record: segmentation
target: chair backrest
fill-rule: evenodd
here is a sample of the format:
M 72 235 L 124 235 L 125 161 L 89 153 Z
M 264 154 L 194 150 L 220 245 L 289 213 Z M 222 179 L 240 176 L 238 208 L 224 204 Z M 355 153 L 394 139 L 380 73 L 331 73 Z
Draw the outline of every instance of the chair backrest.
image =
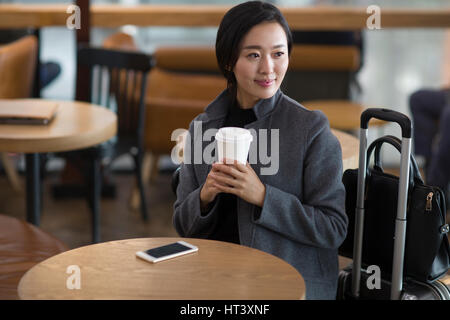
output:
M 141 146 L 145 115 L 145 97 L 147 77 L 153 65 L 153 58 L 149 55 L 143 53 L 105 49 L 101 48 L 81 47 L 78 52 L 77 58 L 80 65 L 88 67 L 91 73 L 88 97 L 90 97 L 90 102 L 107 107 L 115 111 L 118 117 L 118 136 L 136 138 L 139 146 Z
M 159 47 L 154 51 L 155 67 L 150 74 L 151 84 L 148 88 L 147 95 L 150 97 L 149 102 L 162 99 L 184 100 L 187 104 L 198 102 L 205 103 L 203 109 L 226 88 L 227 84 L 226 80 L 220 73 L 216 60 L 214 48 L 205 46 L 195 46 L 191 47 Z
M 293 45 L 290 58 L 289 71 L 304 71 L 308 70 L 313 71 L 341 71 L 352 72 L 357 70 L 360 64 L 359 50 L 356 46 L 334 45 Z
M 360 65 L 360 54 L 359 50 L 356 46 L 338 45 L 305 45 L 294 45 L 291 54 L 289 68 L 281 87 L 286 94 L 295 100 L 300 102 L 308 100 L 323 99 L 349 99 L 351 84 L 355 73 L 358 69 Z
M 23 98 L 30 97 L 32 93 L 33 81 L 35 76 L 35 72 L 37 59 L 37 51 L 38 47 L 37 40 L 35 36 L 30 35 L 6 45 L 0 46 L 0 98 L 6 99 Z
M 211 75 L 177 73 L 173 72 L 168 72 L 155 67 L 150 73 L 148 90 L 147 95 L 147 108 L 145 144 L 146 148 L 157 153 L 169 153 L 175 144 L 172 140 L 172 134 L 176 129 L 183 128 L 187 129 L 192 120 L 206 108 L 226 87 L 226 81 L 223 77 Z
M 213 74 L 220 75 L 220 71 L 218 66 L 214 47 L 206 46 L 183 46 L 179 47 L 160 47 L 155 50 L 154 55 L 157 67 L 164 70 L 178 72 L 196 73 Z
M 183 99 L 186 103 L 200 101 L 206 104 L 202 107 L 205 107 L 212 101 L 227 87 L 227 83 L 224 77 L 215 75 L 191 74 L 172 72 L 167 71 L 156 66 L 150 73 L 149 81 L 152 84 L 148 86 L 147 95 L 149 98 L 150 96 L 149 103 L 151 103 L 162 98 L 176 100 Z
M 163 154 L 171 151 L 175 144 L 172 140 L 174 131 L 180 128 L 187 129 L 191 121 L 207 107 L 227 86 L 225 78 L 220 74 L 215 55 L 214 48 L 202 46 L 192 47 L 159 47 L 154 51 L 155 67 L 150 73 L 147 95 L 147 108 L 148 112 L 146 122 L 145 147 L 153 152 Z

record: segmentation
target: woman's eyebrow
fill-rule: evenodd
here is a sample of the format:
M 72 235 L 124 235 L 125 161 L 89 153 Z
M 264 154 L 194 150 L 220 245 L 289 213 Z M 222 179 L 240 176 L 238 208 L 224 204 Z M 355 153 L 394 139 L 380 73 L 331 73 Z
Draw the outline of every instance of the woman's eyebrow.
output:
M 258 45 L 250 45 L 243 47 L 243 49 L 262 49 L 262 47 Z M 273 49 L 277 49 L 282 47 L 286 47 L 286 45 L 284 44 L 278 44 L 280 45 L 276 45 L 271 48 Z

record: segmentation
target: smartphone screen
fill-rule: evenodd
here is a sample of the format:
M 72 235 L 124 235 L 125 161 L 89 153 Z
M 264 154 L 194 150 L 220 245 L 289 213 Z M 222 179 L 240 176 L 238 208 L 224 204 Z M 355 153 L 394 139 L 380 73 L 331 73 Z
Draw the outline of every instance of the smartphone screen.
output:
M 178 241 L 178 242 L 165 245 L 158 247 L 152 248 L 145 251 L 140 251 L 136 252 L 136 256 L 145 260 L 149 262 L 155 263 L 161 261 L 171 259 L 183 255 L 199 251 L 197 247 L 193 245 L 183 241 Z
M 158 258 L 165 256 L 170 255 L 189 250 L 192 250 L 192 248 L 186 246 L 179 243 L 173 243 L 171 244 L 151 249 L 144 251 L 149 255 Z

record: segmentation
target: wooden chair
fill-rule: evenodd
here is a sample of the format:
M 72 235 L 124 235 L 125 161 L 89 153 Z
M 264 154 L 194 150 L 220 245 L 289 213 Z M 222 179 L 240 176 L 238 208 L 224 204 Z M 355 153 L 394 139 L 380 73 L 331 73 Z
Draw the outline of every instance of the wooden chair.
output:
M 98 242 L 100 238 L 99 228 L 100 210 L 100 193 L 101 187 L 100 164 L 106 157 L 110 163 L 123 154 L 129 154 L 134 158 L 136 180 L 140 193 L 140 204 L 142 216 L 145 221 L 148 217 L 144 193 L 144 185 L 142 181 L 143 138 L 145 114 L 145 93 L 147 85 L 147 76 L 153 64 L 153 60 L 151 56 L 141 53 L 105 49 L 101 48 L 84 47 L 79 49 L 77 57 L 80 65 L 88 67 L 91 72 L 90 92 L 88 92 L 91 102 L 107 107 L 116 111 L 118 118 L 118 133 L 115 139 L 96 147 L 90 148 L 83 151 L 89 158 L 92 165 L 89 172 L 90 190 L 90 202 L 93 218 L 93 242 Z
M 37 54 L 38 46 L 36 37 L 30 35 L 6 45 L 0 46 L 0 99 L 4 99 L 27 98 L 31 96 L 32 92 L 34 78 L 37 59 Z M 10 182 L 14 190 L 18 192 L 22 192 L 20 181 L 14 166 L 6 152 L 0 152 L 0 159 L 3 163 L 4 168 Z
M 69 249 L 66 244 L 40 229 L 24 221 L 4 215 L 0 215 L 0 300 L 14 300 L 19 299 L 17 291 L 17 287 L 22 276 L 36 264 L 44 260 Z

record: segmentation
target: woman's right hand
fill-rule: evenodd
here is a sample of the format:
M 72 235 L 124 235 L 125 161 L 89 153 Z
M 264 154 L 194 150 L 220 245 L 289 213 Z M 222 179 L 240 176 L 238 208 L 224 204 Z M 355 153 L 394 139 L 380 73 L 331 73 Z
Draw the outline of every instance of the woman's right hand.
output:
M 208 175 L 200 193 L 201 208 L 204 209 L 212 202 L 213 202 L 216 197 L 221 191 L 215 186 L 218 184 L 222 184 L 213 178 L 215 177 L 213 176 L 224 175 L 224 174 L 219 171 L 212 166 L 212 167 Z
M 208 175 L 200 193 L 201 208 L 204 209 L 208 206 L 208 204 L 212 202 L 220 191 L 219 191 L 217 187 L 215 187 L 215 181 L 213 177 L 214 175 L 214 169 L 212 168 L 208 174 Z

